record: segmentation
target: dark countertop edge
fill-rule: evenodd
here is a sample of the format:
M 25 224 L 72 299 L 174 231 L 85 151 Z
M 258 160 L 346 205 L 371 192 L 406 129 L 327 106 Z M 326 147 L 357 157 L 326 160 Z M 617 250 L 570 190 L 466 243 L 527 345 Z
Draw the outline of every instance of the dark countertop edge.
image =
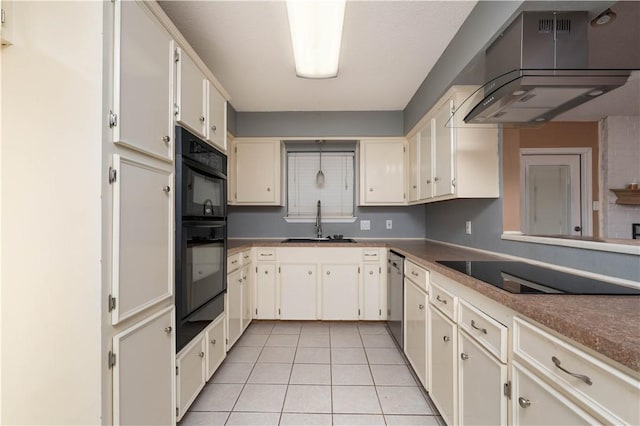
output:
M 454 270 L 435 263 L 435 259 L 424 258 L 416 250 L 440 249 L 444 253 L 436 260 L 489 260 L 493 259 L 510 260 L 499 256 L 438 242 L 420 239 L 402 240 L 397 239 L 381 240 L 362 240 L 355 243 L 282 243 L 280 239 L 260 239 L 250 240 L 230 239 L 228 254 L 233 254 L 254 247 L 374 247 L 391 249 L 403 255 L 415 263 L 449 278 L 483 295 L 523 316 L 533 320 L 564 336 L 577 342 L 635 372 L 640 374 L 640 298 L 636 296 L 528 295 L 517 295 L 504 291 Z M 589 310 L 594 304 L 601 305 L 600 309 L 613 308 L 619 301 L 624 301 L 626 305 L 637 305 L 635 320 L 638 328 L 635 338 L 631 340 L 621 337 L 620 328 L 611 323 L 619 324 L 620 316 L 615 314 L 607 318 L 599 318 L 591 322 L 585 318 L 599 314 Z M 582 313 L 577 304 L 567 304 L 574 312 L 568 314 L 562 310 L 556 309 L 559 302 L 577 302 L 587 305 Z M 603 328 L 601 332 L 595 329 L 598 325 Z M 599 313 L 606 317 L 608 311 Z M 600 321 L 609 319 L 605 325 Z

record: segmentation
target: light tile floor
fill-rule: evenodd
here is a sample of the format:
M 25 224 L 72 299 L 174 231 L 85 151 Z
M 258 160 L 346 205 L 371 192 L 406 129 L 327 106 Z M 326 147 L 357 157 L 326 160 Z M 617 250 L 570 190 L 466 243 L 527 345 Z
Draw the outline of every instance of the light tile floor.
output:
M 419 386 L 414 374 L 406 364 L 405 358 L 396 346 L 383 323 L 325 322 L 276 322 L 254 321 L 228 354 L 226 359 L 205 387 L 181 422 L 179 426 L 213 425 L 444 425 L 429 398 Z

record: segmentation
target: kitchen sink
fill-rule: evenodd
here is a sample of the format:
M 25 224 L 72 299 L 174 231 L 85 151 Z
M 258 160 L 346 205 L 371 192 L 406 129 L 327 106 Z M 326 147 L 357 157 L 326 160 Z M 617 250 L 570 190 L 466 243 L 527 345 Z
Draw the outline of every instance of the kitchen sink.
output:
M 347 238 L 336 238 L 338 239 L 330 238 L 288 238 L 282 241 L 282 243 L 356 243 L 355 239 Z

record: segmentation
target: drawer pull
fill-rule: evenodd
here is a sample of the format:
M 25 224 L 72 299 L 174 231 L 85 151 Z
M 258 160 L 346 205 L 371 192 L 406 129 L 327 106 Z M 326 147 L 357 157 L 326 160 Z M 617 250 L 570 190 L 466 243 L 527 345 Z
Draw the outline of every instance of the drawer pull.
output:
M 411 275 L 415 276 L 419 276 L 420 275 L 416 272 L 414 271 L 411 271 Z
M 211 339 L 211 344 L 215 345 L 217 343 L 216 340 L 217 339 L 213 339 L 212 341 Z
M 368 273 L 371 275 L 373 275 L 373 271 L 372 270 Z
M 448 342 L 450 341 L 450 337 L 445 335 L 444 337 L 443 335 L 443 340 L 444 342 Z
M 523 397 L 519 397 L 518 400 L 519 405 L 523 408 L 526 408 L 530 406 L 531 404 L 530 400 L 527 399 Z
M 270 253 L 261 253 L 260 256 L 265 257 L 270 257 L 274 254 Z
M 312 275 L 312 271 L 308 271 L 308 274 L 311 275 Z
M 570 372 L 561 366 L 561 362 L 557 357 L 553 356 L 552 361 L 558 369 L 578 379 L 591 386 L 593 383 L 591 379 L 588 376 Z
M 466 353 L 461 353 L 461 355 L 460 356 L 462 360 L 467 360 L 469 359 L 469 355 Z
M 423 304 L 419 304 L 419 310 L 423 310 L 424 309 L 424 305 Z
M 164 332 L 168 334 L 171 334 L 172 330 L 172 328 L 173 327 L 169 326 L 164 328 Z
M 197 355 L 202 358 L 203 358 L 205 354 L 204 352 L 201 352 Z
M 486 328 L 479 327 L 477 326 L 476 325 L 474 320 L 471 320 L 471 324 L 472 328 L 473 328 L 480 331 L 485 334 L 487 334 L 488 333 Z
M 447 300 L 441 299 L 439 294 L 438 296 L 437 294 L 436 299 L 436 300 L 444 304 L 447 304 Z

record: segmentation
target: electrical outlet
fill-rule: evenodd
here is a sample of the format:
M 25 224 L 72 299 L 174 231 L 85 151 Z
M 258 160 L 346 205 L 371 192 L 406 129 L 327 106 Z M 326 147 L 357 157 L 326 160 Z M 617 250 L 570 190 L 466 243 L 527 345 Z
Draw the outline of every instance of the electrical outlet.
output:
M 467 235 L 472 233 L 471 226 L 471 221 L 466 221 L 465 231 Z
M 386 220 L 386 229 L 392 229 L 392 220 Z
M 360 223 L 360 230 L 369 230 L 371 229 L 371 225 L 370 220 L 361 220 Z

